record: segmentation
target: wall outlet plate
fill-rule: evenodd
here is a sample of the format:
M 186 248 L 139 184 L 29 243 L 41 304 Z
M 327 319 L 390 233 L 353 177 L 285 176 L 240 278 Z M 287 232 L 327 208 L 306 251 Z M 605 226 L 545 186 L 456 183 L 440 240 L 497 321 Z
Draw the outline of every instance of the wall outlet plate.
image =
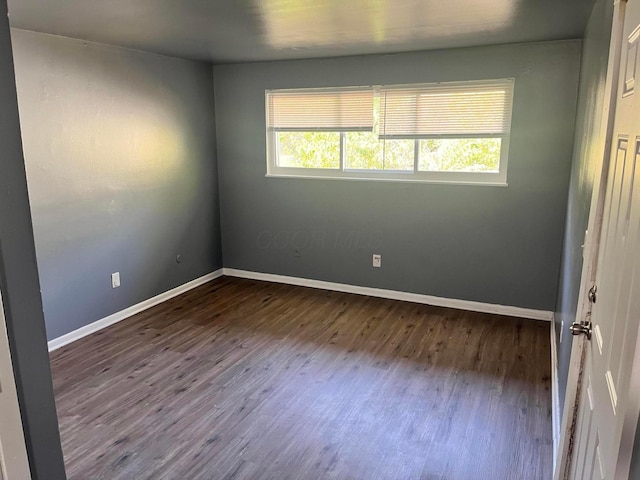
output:
M 380 268 L 381 266 L 381 255 L 379 254 L 373 254 L 373 267 Z
M 120 287 L 121 283 L 120 278 L 120 273 L 118 272 L 116 272 L 111 274 L 112 288 L 116 288 Z

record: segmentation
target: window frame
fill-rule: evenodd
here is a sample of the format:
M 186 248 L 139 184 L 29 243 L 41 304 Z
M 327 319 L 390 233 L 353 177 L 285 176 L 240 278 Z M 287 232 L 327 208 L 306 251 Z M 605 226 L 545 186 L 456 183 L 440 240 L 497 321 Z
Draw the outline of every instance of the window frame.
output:
M 279 89 L 265 90 L 266 147 L 267 169 L 266 177 L 374 181 L 410 182 L 415 183 L 440 183 L 466 185 L 508 186 L 507 176 L 509 149 L 513 116 L 513 101 L 515 94 L 515 78 L 494 79 L 448 82 L 437 82 L 406 85 L 426 89 L 431 86 L 454 85 L 485 85 L 492 82 L 510 83 L 509 98 L 507 98 L 509 115 L 507 131 L 503 134 L 421 135 L 408 135 L 402 139 L 411 139 L 415 142 L 413 162 L 414 166 L 412 171 L 404 170 L 351 169 L 345 168 L 345 144 L 347 130 L 323 130 L 340 133 L 340 168 L 281 167 L 277 165 L 278 153 L 278 130 L 269 128 L 268 120 L 269 114 L 269 95 L 278 92 L 331 90 L 340 90 L 346 88 L 383 88 L 383 86 L 357 87 L 342 87 L 315 89 L 307 88 L 279 90 Z M 420 139 L 445 139 L 500 138 L 501 142 L 498 172 L 423 171 L 418 170 L 420 145 Z M 322 131 L 322 129 L 295 129 L 295 131 Z M 389 85 L 384 88 L 397 88 L 405 85 Z

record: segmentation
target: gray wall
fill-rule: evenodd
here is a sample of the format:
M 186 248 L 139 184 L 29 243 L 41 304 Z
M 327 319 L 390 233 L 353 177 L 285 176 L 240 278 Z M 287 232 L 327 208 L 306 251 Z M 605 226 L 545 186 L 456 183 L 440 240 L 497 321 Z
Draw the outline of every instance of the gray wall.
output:
M 215 145 L 214 99 L 210 65 L 16 29 L 12 30 L 20 116 L 38 262 L 48 337 L 52 339 L 222 267 L 220 240 Z M 122 287 L 111 289 L 111 272 L 121 272 Z M 177 264 L 176 255 L 182 255 L 183 261 Z
M 596 170 L 601 164 L 601 159 L 595 155 L 594 145 L 601 141 L 597 131 L 604 105 L 604 92 L 613 14 L 613 2 L 608 0 L 597 0 L 586 30 L 583 47 L 574 151 L 566 217 L 562 263 L 555 318 L 558 353 L 558 372 L 560 401 L 563 409 L 566 389 L 572 338 L 568 330 L 576 315 L 582 265 L 582 246 L 587 225 Z M 560 328 L 564 329 L 560 343 Z
M 288 275 L 476 301 L 553 311 L 555 305 L 571 158 L 581 45 L 579 41 L 555 42 L 316 60 L 214 66 L 223 245 L 225 267 Z M 493 78 L 516 77 L 508 187 L 467 186 L 364 181 L 266 178 L 265 151 L 264 89 L 281 88 L 406 83 Z M 382 269 L 372 269 L 371 253 L 383 254 Z M 294 248 L 301 248 L 300 258 L 293 255 Z
M 52 387 L 40 290 L 21 141 L 9 26 L 6 1 L 0 0 L 0 106 L 0 145 L 2 149 L 2 158 L 0 162 L 0 289 L 4 304 L 9 342 L 31 472 L 33 480 L 63 480 L 65 475 Z

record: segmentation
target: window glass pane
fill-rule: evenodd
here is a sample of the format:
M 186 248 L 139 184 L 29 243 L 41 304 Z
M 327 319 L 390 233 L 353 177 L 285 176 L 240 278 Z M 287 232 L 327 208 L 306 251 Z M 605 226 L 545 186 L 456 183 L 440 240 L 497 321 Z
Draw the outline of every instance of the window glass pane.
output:
M 499 172 L 501 147 L 502 138 L 465 138 L 461 139 L 420 139 L 418 171 L 447 171 L 470 172 Z
M 370 132 L 346 132 L 345 137 L 345 168 L 353 170 L 408 170 L 413 171 L 415 142 L 411 140 L 380 140 L 377 134 Z
M 415 144 L 415 140 L 403 139 L 396 139 L 392 140 L 384 140 L 384 160 L 385 170 L 406 170 L 413 171 L 414 167 Z
M 340 132 L 277 132 L 277 166 L 282 167 L 313 168 L 340 169 Z
M 345 135 L 345 169 L 373 170 L 383 170 L 383 142 L 378 139 L 378 136 L 371 132 L 347 132 Z

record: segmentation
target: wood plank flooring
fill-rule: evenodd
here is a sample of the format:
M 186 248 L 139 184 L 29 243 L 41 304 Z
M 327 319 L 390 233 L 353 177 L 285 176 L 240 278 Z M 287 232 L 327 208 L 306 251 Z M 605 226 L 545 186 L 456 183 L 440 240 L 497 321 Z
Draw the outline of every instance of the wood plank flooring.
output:
M 53 378 L 68 478 L 84 480 L 111 479 L 236 479 L 455 480 L 550 479 L 552 458 L 549 323 L 545 323 L 319 290 L 223 277 L 52 353 Z

